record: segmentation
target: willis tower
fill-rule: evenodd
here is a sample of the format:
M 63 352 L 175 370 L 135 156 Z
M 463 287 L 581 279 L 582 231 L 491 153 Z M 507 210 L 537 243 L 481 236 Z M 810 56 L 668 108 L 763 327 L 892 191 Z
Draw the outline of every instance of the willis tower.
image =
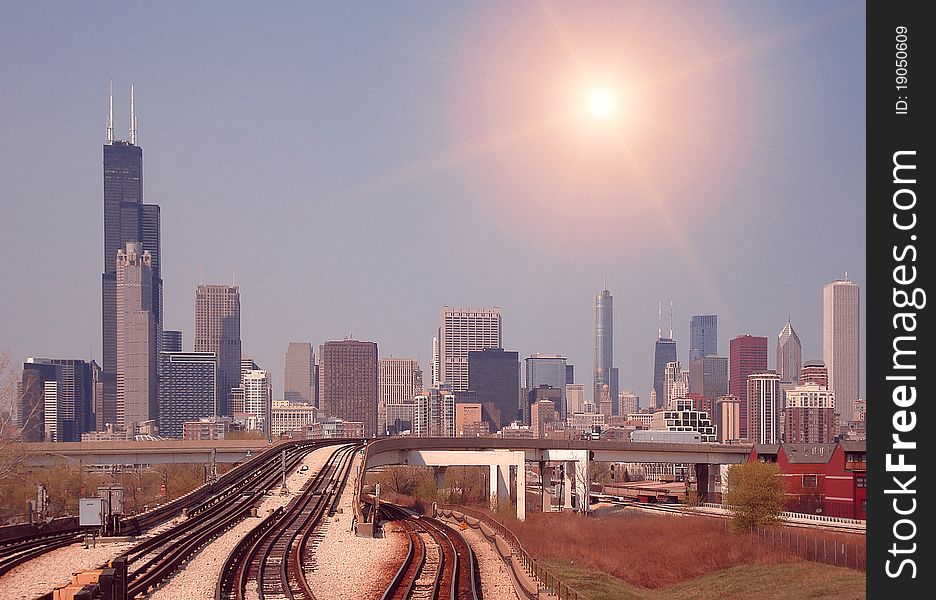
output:
M 157 204 L 143 204 L 143 167 L 142 148 L 137 145 L 137 124 L 135 112 L 133 86 L 130 88 L 130 127 L 128 140 L 118 140 L 114 138 L 113 95 L 111 89 L 106 130 L 106 141 L 103 147 L 104 233 L 104 255 L 102 281 L 103 367 L 102 371 L 104 423 L 117 423 L 117 260 L 118 252 L 125 249 L 127 243 L 138 243 L 152 256 L 152 297 L 150 305 L 156 321 L 156 335 L 149 350 L 152 356 L 159 356 L 163 319 L 160 238 L 160 210 Z

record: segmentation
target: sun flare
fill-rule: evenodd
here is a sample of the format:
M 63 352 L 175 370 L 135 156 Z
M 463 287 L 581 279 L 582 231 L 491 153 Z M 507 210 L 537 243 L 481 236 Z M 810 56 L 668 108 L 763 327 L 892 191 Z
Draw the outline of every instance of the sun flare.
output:
M 608 118 L 616 113 L 618 106 L 617 99 L 611 89 L 600 87 L 589 91 L 585 100 L 585 104 L 588 112 L 593 116 L 597 118 Z

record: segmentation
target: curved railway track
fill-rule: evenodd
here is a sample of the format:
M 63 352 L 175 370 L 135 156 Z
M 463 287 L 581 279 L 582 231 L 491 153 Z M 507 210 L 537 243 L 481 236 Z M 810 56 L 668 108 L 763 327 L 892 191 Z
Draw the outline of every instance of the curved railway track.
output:
M 196 516 L 205 511 L 217 502 L 219 497 L 228 498 L 251 485 L 260 474 L 280 464 L 281 450 L 291 451 L 298 448 L 317 447 L 322 443 L 298 442 L 288 442 L 262 452 L 251 460 L 220 476 L 216 482 L 204 485 L 172 501 L 146 512 L 125 520 L 122 525 L 122 533 L 139 535 L 143 531 L 179 516 L 184 508 L 189 511 L 189 516 Z M 32 559 L 54 550 L 79 542 L 83 532 L 95 529 L 74 527 L 52 533 L 45 533 L 17 538 L 0 542 L 0 576 Z
M 400 523 L 408 540 L 408 551 L 403 563 L 383 595 L 381 600 L 480 600 L 482 596 L 479 575 L 474 553 L 459 532 L 435 519 L 421 516 L 415 517 L 395 506 L 383 504 L 380 509 L 387 519 Z
M 17 566 L 52 550 L 67 546 L 80 540 L 79 532 L 72 530 L 62 532 L 23 537 L 0 544 L 0 577 Z
M 140 597 L 164 582 L 198 551 L 244 518 L 266 491 L 278 487 L 282 477 L 282 452 L 286 451 L 286 472 L 293 471 L 309 452 L 321 447 L 343 443 L 340 439 L 331 441 L 293 442 L 268 450 L 249 463 L 249 469 L 239 468 L 234 476 L 220 479 L 215 485 L 209 487 L 212 495 L 187 498 L 188 518 L 166 530 L 142 541 L 119 557 L 127 562 L 127 598 Z M 141 523 L 149 523 L 153 516 L 147 513 Z M 54 596 L 50 593 L 40 598 L 50 600 Z M 169 517 L 177 510 L 181 511 L 182 506 L 175 506 Z
M 215 591 L 215 600 L 240 600 L 244 598 L 249 584 L 256 583 L 259 599 L 315 600 L 314 595 L 304 575 L 309 570 L 310 544 L 312 536 L 324 517 L 334 513 L 348 477 L 355 453 L 361 446 L 348 444 L 335 450 L 317 474 L 305 485 L 298 496 L 285 508 L 269 516 L 234 548 L 222 567 Z

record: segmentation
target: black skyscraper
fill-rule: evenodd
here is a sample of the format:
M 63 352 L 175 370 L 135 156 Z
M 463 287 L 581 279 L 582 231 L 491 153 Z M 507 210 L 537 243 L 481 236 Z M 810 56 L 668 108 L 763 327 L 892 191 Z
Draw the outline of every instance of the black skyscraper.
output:
M 489 348 L 481 351 L 468 351 L 468 386 L 476 395 L 476 401 L 482 403 L 482 416 L 491 426 L 492 431 L 496 431 L 518 419 L 518 403 L 519 397 L 520 365 L 517 352 L 505 351 L 500 348 Z
M 160 210 L 158 205 L 143 204 L 143 165 L 142 148 L 136 144 L 136 121 L 133 106 L 133 93 L 131 88 L 130 141 L 114 140 L 113 135 L 113 120 L 112 99 L 107 130 L 107 141 L 103 147 L 104 221 L 104 255 L 102 281 L 102 312 L 103 354 L 102 377 L 104 398 L 102 405 L 104 423 L 116 423 L 117 415 L 116 367 L 117 361 L 117 335 L 116 260 L 118 250 L 125 248 L 127 242 L 139 242 L 152 257 L 153 295 L 152 303 L 157 329 L 156 344 L 152 356 L 158 356 L 163 319 L 160 238 Z

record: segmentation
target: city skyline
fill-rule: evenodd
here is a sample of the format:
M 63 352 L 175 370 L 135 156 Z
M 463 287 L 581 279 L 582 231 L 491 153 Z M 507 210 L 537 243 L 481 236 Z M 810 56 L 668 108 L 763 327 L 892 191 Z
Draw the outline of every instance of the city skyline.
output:
M 462 91 L 477 99 L 479 91 L 419 52 L 452 60 L 460 73 L 496 80 L 499 66 L 485 51 L 472 58 L 419 27 L 410 49 L 385 39 L 363 48 L 326 92 L 313 91 L 314 79 L 294 79 L 295 91 L 274 86 L 261 93 L 237 84 L 257 70 L 196 86 L 196 71 L 221 56 L 225 41 L 201 40 L 207 54 L 185 67 L 178 57 L 152 59 L 154 41 L 147 38 L 117 61 L 109 43 L 52 60 L 48 71 L 37 73 L 3 63 L 10 83 L 20 94 L 0 102 L 0 115 L 8 132 L 0 146 L 5 171 L 3 248 L 9 257 L 30 248 L 31 261 L 5 261 L 3 279 L 23 283 L 5 291 L 0 346 L 17 363 L 29 356 L 68 356 L 101 362 L 99 269 L 101 209 L 100 145 L 107 106 L 107 82 L 113 78 L 119 99 L 135 84 L 139 143 L 146 151 L 146 202 L 161 206 L 160 268 L 164 291 L 164 327 L 183 330 L 186 352 L 194 339 L 191 291 L 199 281 L 229 281 L 235 269 L 244 300 L 243 350 L 274 374 L 282 373 L 287 341 L 307 338 L 315 344 L 347 335 L 378 341 L 384 356 L 413 356 L 427 372 L 434 317 L 440 304 L 503 307 L 505 347 L 522 355 L 560 353 L 585 370 L 591 362 L 593 317 L 589 297 L 607 271 L 607 288 L 616 296 L 614 352 L 622 389 L 634 389 L 647 403 L 657 297 L 674 298 L 676 324 L 702 313 L 719 314 L 719 346 L 740 333 L 771 336 L 790 314 L 803 341 L 803 360 L 821 358 L 821 287 L 846 271 L 861 285 L 864 281 L 863 211 L 847 211 L 863 193 L 863 173 L 846 183 L 864 153 L 861 100 L 836 97 L 835 109 L 815 100 L 814 78 L 835 81 L 839 90 L 863 85 L 863 41 L 848 4 L 836 4 L 822 23 L 768 47 L 767 57 L 714 70 L 713 78 L 747 75 L 770 88 L 769 77 L 795 90 L 783 96 L 793 110 L 809 106 L 817 124 L 855 140 L 811 171 L 807 157 L 825 156 L 823 143 L 789 134 L 737 112 L 738 126 L 757 145 L 743 171 L 717 171 L 715 177 L 735 184 L 705 181 L 726 199 L 713 204 L 697 192 L 700 209 L 680 214 L 677 241 L 694 248 L 691 258 L 677 253 L 672 233 L 654 225 L 661 243 L 635 233 L 620 214 L 608 214 L 609 226 L 620 228 L 639 244 L 607 240 L 607 253 L 598 254 L 586 231 L 591 218 L 587 213 L 567 221 L 569 234 L 561 244 L 515 235 L 527 225 L 514 215 L 493 213 L 485 204 L 508 193 L 471 183 L 463 193 L 441 202 L 464 182 L 485 180 L 478 168 L 428 170 L 400 179 L 400 168 L 447 145 L 428 142 L 437 134 L 452 144 L 462 140 L 443 116 Z M 336 90 L 370 90 L 369 85 L 386 85 L 381 102 L 401 116 L 392 126 L 360 127 L 331 101 Z M 429 77 L 450 94 L 431 110 L 417 143 L 399 131 L 416 123 L 409 89 L 422 89 Z M 741 45 L 778 26 L 770 8 L 735 17 L 751 28 L 749 38 L 717 28 L 704 32 L 713 55 L 728 44 L 715 39 L 720 35 Z M 429 17 L 451 33 L 463 17 L 468 31 L 455 38 L 477 50 L 483 37 L 478 16 L 429 10 Z M 46 36 L 24 37 L 17 23 L 33 17 L 28 6 L 11 11 L 2 39 L 27 52 L 50 43 Z M 402 61 L 406 77 L 397 85 L 384 78 L 367 84 L 359 75 L 389 47 L 389 60 Z M 418 271 L 431 280 L 445 276 L 441 264 L 461 264 L 462 273 L 414 299 L 411 272 Z M 98 10 L 80 14 L 64 9 L 49 24 L 75 23 L 63 42 L 90 31 Z M 444 225 L 453 242 L 436 252 L 403 242 Z M 252 168 L 269 175 L 272 164 L 286 164 L 286 174 L 266 190 L 244 174 Z M 79 265 L 55 281 L 37 275 L 65 253 Z M 33 206 L 53 207 L 44 215 L 42 244 L 25 235 Z M 361 13 L 329 6 L 322 21 L 341 25 L 361 19 Z M 137 8 L 111 17 L 118 25 L 127 18 L 153 33 L 147 9 Z M 179 143 L 193 137 L 229 149 L 226 161 L 203 156 L 202 144 Z M 787 245 L 790 233 L 807 234 L 821 223 L 823 234 L 794 252 Z M 354 97 L 369 126 L 384 111 L 361 95 Z M 17 177 L 50 159 L 61 170 L 50 177 Z M 746 245 L 755 245 L 761 261 L 737 268 L 733 262 Z M 41 154 L 15 141 L 36 136 L 57 140 Z M 272 256 L 348 255 L 348 260 L 272 261 Z M 375 240 L 355 248 L 343 237 L 356 225 Z M 463 249 L 483 230 L 494 244 L 470 245 L 478 260 L 465 262 Z M 115 106 L 115 139 L 127 131 L 127 106 Z M 771 213 L 774 202 L 787 207 L 786 214 L 814 214 L 810 224 Z M 555 32 L 541 27 L 542 15 L 534 11 L 536 34 L 552 49 Z M 796 285 L 776 281 L 779 265 L 795 265 Z M 380 225 L 403 216 L 403 236 L 387 236 Z M 793 182 L 774 177 L 776 162 L 803 175 Z M 410 32 L 401 12 L 384 9 L 395 28 Z M 312 50 L 297 38 L 285 36 L 280 49 Z M 791 29 L 807 17 L 794 11 L 781 17 Z M 360 165 L 369 163 L 361 186 L 348 188 Z M 539 282 L 559 280 L 563 289 L 544 295 Z M 192 93 L 182 94 L 166 73 L 178 74 Z M 574 16 L 557 9 L 555 17 L 575 31 Z M 322 111 L 321 116 L 294 110 L 307 100 Z M 830 58 L 829 64 L 800 67 L 808 56 Z M 92 65 L 62 76 L 76 58 Z M 251 210 L 256 198 L 267 196 L 264 215 Z M 226 104 L 232 89 L 244 90 L 247 98 Z M 674 334 L 680 348 L 689 348 L 681 326 Z M 297 134 L 304 130 L 321 132 L 322 142 Z M 502 9 L 519 19 L 530 7 Z M 339 35 L 327 41 L 345 49 L 349 40 Z M 706 19 L 690 10 L 682 25 Z M 250 154 L 240 146 L 264 147 L 266 155 Z M 56 108 L 41 114 L 34 97 Z M 230 233 L 263 230 L 277 233 L 257 236 Z M 520 199 L 530 203 L 536 188 L 529 187 Z M 298 168 L 309 163 L 318 165 L 309 176 Z M 378 299 L 359 292 L 379 286 Z M 69 307 L 60 307 L 63 291 L 69 292 Z M 372 260 L 378 250 L 394 261 Z M 283 163 L 282 147 L 296 149 Z M 782 118 L 787 108 L 767 104 Z M 282 395 L 282 381 L 275 381 L 274 395 Z M 803 133 L 810 126 L 807 118 L 795 130 Z M 192 23 L 208 17 L 195 10 Z M 221 123 L 238 122 L 233 132 Z M 771 222 L 769 235 L 758 225 Z

